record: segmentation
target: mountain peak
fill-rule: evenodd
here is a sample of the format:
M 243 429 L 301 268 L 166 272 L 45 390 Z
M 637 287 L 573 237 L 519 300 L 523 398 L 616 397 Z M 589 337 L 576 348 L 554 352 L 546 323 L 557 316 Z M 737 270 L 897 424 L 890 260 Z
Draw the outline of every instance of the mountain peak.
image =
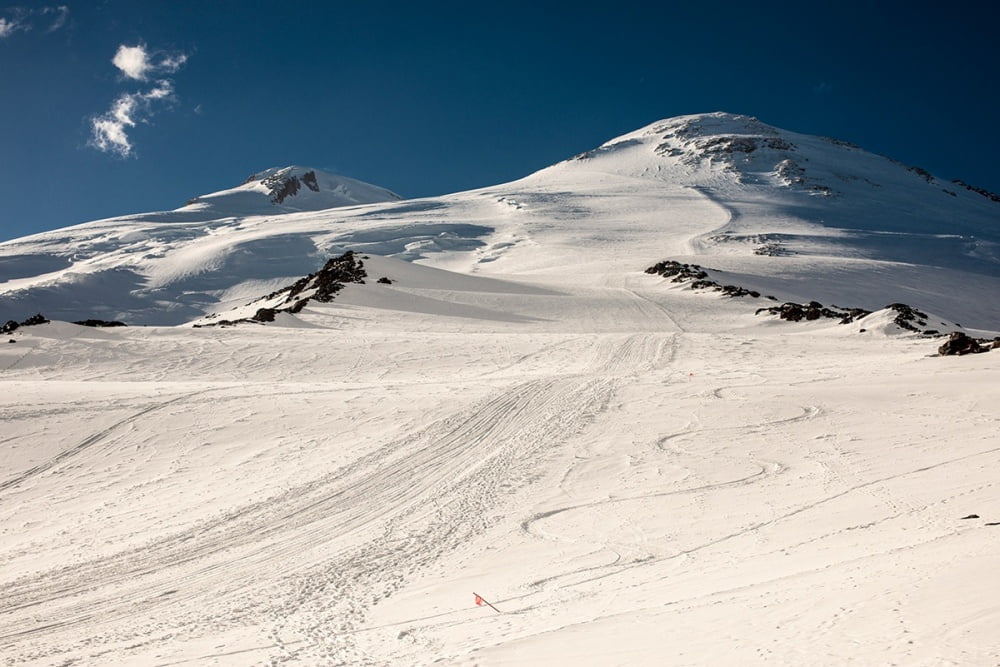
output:
M 984 197 L 1000 202 L 1000 196 L 959 181 L 944 181 L 920 166 L 912 166 L 865 150 L 849 141 L 797 133 L 771 126 L 755 117 L 725 112 L 711 112 L 664 119 L 613 139 L 559 164 L 559 168 L 584 169 L 627 176 L 649 178 L 688 186 L 730 189 L 759 186 L 807 195 L 836 198 L 844 196 L 857 202 L 881 201 L 884 188 L 916 189 L 950 205 L 951 200 Z
M 283 167 L 274 167 L 252 174 L 238 187 L 199 196 L 191 200 L 180 210 L 187 211 L 211 209 L 215 214 L 264 214 L 321 210 L 342 206 L 401 200 L 400 196 L 386 189 L 354 179 L 303 166 L 292 165 Z
M 271 201 L 275 204 L 282 204 L 285 198 L 295 196 L 302 185 L 314 192 L 319 192 L 320 188 L 315 170 L 295 165 L 282 168 L 271 168 L 251 175 L 244 181 L 243 185 L 259 183 L 271 192 Z

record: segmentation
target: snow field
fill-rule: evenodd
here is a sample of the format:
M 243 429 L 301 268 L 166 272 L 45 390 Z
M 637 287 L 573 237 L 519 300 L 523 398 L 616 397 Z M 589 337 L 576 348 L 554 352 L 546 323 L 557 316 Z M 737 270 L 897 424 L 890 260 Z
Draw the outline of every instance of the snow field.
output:
M 491 307 L 545 300 L 549 320 L 459 317 L 346 303 L 310 308 L 303 316 L 315 328 L 147 329 L 94 330 L 56 323 L 27 330 L 0 352 L 4 374 L 5 454 L 0 506 L 4 554 L 0 643 L 13 665 L 71 659 L 116 664 L 226 663 L 255 664 L 546 664 L 639 664 L 776 661 L 981 661 L 996 653 L 988 562 L 1000 534 L 986 524 L 997 499 L 991 471 L 998 454 L 995 367 L 992 358 L 930 359 L 927 340 L 844 334 L 827 324 L 762 326 L 736 301 L 659 285 L 657 278 L 636 275 L 617 286 L 511 297 L 483 291 Z M 473 589 L 498 606 L 503 615 L 471 605 Z M 472 292 L 429 290 L 442 303 Z M 464 331 L 429 330 L 444 317 Z M 956 586 L 966 606 L 957 615 Z

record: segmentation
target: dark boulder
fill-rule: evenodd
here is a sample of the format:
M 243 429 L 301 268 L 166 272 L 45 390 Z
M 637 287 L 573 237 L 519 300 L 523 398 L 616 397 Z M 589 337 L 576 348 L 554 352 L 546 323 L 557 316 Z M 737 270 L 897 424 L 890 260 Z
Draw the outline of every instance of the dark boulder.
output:
M 274 322 L 276 315 L 276 310 L 272 308 L 259 308 L 251 319 L 252 321 L 261 322 Z
M 938 353 L 944 356 L 963 355 L 977 353 L 984 351 L 977 340 L 972 338 L 961 332 L 955 332 L 950 335 L 948 340 L 938 348 Z

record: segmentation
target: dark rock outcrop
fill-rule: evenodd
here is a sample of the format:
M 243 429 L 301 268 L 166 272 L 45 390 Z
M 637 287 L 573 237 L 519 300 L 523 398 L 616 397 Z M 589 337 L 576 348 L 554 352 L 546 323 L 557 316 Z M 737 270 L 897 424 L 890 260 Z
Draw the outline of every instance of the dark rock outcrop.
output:
M 19 323 L 14 320 L 7 321 L 0 329 L 0 334 L 10 334 L 21 327 L 38 325 L 47 323 L 50 321 L 41 314 L 36 314 Z
M 995 202 L 1000 203 L 1000 195 L 997 194 L 982 188 L 971 185 L 960 180 L 954 180 L 952 182 L 970 191 L 985 197 Z
M 285 301 L 290 302 L 304 292 L 311 289 L 315 289 L 315 293 L 309 298 L 321 302 L 327 302 L 332 301 L 337 292 L 343 288 L 345 283 L 351 283 L 364 284 L 367 273 L 364 268 L 364 261 L 357 257 L 353 251 L 347 251 L 341 256 L 328 260 L 321 270 L 301 279 L 289 287 L 272 294 L 276 296 L 287 290 L 288 294 Z
M 823 318 L 838 319 L 840 324 L 846 324 L 861 319 L 870 314 L 870 311 L 858 308 L 842 308 L 835 306 L 826 307 L 817 301 L 812 301 L 807 304 L 800 304 L 792 302 L 787 302 L 779 306 L 757 309 L 756 314 L 766 313 L 778 315 L 780 319 L 796 322 L 804 320 L 813 321 Z
M 37 314 L 32 316 L 21 322 L 21 326 L 31 326 L 48 323 L 50 320 L 46 318 L 41 314 Z
M 320 192 L 320 187 L 314 170 L 307 172 L 300 177 L 289 173 L 290 170 L 286 169 L 259 180 L 270 192 L 272 204 L 282 204 L 285 199 L 297 195 L 302 185 L 315 192 Z M 258 180 L 258 175 L 253 174 L 243 183 L 250 183 Z
M 209 326 L 226 326 L 241 323 L 266 323 L 275 321 L 277 313 L 285 312 L 293 314 L 299 313 L 310 301 L 325 303 L 333 301 L 336 295 L 347 283 L 364 284 L 367 276 L 363 260 L 352 251 L 347 251 L 342 255 L 328 260 L 322 269 L 297 281 L 291 285 L 271 293 L 255 301 L 273 302 L 268 306 L 259 308 L 252 317 L 233 320 L 221 320 L 205 324 L 193 325 L 197 328 Z M 282 299 L 276 304 L 272 303 L 278 298 Z
M 671 282 L 680 283 L 701 280 L 707 280 L 709 277 L 708 273 L 698 265 L 690 264 L 684 264 L 671 260 L 666 260 L 658 263 L 653 266 L 646 269 L 644 273 L 657 275 L 672 278 Z
M 314 171 L 310 171 L 302 175 L 302 181 L 306 186 L 306 187 L 315 192 L 319 192 L 320 188 Z
M 645 273 L 671 278 L 671 282 L 680 283 L 689 283 L 692 289 L 709 289 L 721 292 L 726 296 L 737 297 L 749 296 L 755 298 L 760 298 L 760 292 L 735 285 L 723 285 L 711 279 L 707 271 L 698 265 L 690 264 L 684 264 L 670 260 L 665 260 L 645 270 Z
M 954 332 L 949 337 L 947 341 L 938 348 L 939 354 L 945 356 L 962 355 L 978 353 L 987 351 L 989 348 L 982 347 L 977 340 L 961 332 Z
M 894 320 L 894 323 L 904 329 L 917 332 L 923 331 L 920 327 L 927 326 L 928 315 L 906 304 L 898 303 L 894 303 L 886 306 L 886 308 L 896 311 L 898 313 Z
M 250 319 L 257 322 L 272 322 L 275 320 L 277 311 L 272 308 L 260 308 Z
M 101 328 L 112 327 L 123 327 L 127 325 L 119 321 L 108 321 L 96 319 L 86 319 L 88 320 L 75 321 L 74 324 L 84 326 Z

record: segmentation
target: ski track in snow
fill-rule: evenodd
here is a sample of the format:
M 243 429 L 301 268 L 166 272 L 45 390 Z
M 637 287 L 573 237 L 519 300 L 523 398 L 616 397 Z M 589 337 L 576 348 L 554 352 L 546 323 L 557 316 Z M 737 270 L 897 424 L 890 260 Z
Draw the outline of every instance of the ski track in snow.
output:
M 114 641 L 129 642 L 166 631 L 155 620 L 165 608 L 171 609 L 170 632 L 195 632 L 212 621 L 199 613 L 205 592 L 240 613 L 230 621 L 261 615 L 272 620 L 273 664 L 297 660 L 356 664 L 365 659 L 352 648 L 350 632 L 363 620 L 365 607 L 390 594 L 408 574 L 477 533 L 493 506 L 531 480 L 536 458 L 574 433 L 602 410 L 621 374 L 669 359 L 668 339 L 635 335 L 602 341 L 593 351 L 594 372 L 585 376 L 566 376 L 517 384 L 484 403 L 459 412 L 407 438 L 388 444 L 349 466 L 262 503 L 235 510 L 218 519 L 122 553 L 5 584 L 0 589 L 4 602 L 0 617 L 0 642 L 29 641 L 85 626 L 115 627 L 130 619 L 135 629 Z M 143 417 L 180 401 L 201 399 L 202 392 L 157 403 L 113 424 L 40 465 L 4 483 L 5 488 L 24 483 L 77 455 L 125 425 L 140 425 Z M 244 599 L 241 590 L 249 579 L 272 590 L 267 598 Z M 335 551 L 314 549 L 317 544 L 337 544 Z

